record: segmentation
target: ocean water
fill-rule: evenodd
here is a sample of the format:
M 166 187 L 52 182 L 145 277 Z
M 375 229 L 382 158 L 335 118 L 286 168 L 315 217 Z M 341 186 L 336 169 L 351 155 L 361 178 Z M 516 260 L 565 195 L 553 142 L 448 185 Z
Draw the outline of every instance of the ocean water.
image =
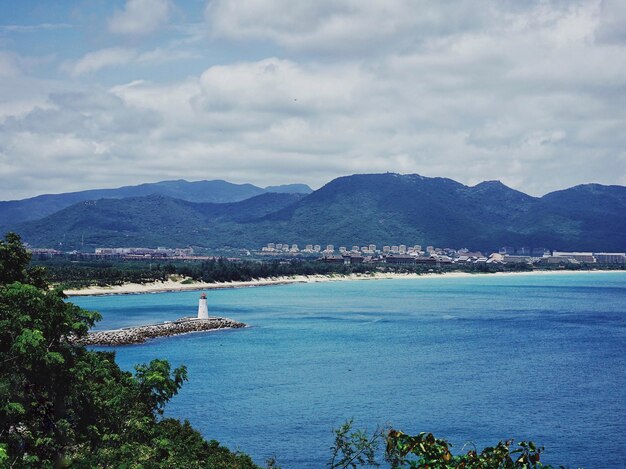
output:
M 208 291 L 210 314 L 229 317 L 251 325 L 247 329 L 192 334 L 155 340 L 145 344 L 116 348 L 118 362 L 127 369 L 158 356 L 188 367 L 190 380 L 168 406 L 167 415 L 188 419 L 204 436 L 245 452 L 261 465 L 274 454 L 283 468 L 324 468 L 333 440 L 332 429 L 353 417 L 357 428 L 372 430 L 379 426 L 391 426 L 410 433 L 428 431 L 451 442 L 456 453 L 469 443 L 481 448 L 504 439 L 530 439 L 546 447 L 542 462 L 592 468 L 626 468 L 626 272 L 609 273 L 441 278 L 336 282 Z M 196 313 L 199 292 L 72 298 L 73 303 L 103 313 L 99 330 L 173 319 Z

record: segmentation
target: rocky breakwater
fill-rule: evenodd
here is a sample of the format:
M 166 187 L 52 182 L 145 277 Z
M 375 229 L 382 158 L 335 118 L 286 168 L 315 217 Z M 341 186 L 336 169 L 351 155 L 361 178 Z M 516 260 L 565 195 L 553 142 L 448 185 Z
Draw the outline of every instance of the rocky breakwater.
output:
M 221 329 L 242 328 L 247 325 L 227 318 L 215 317 L 211 317 L 208 319 L 184 318 L 174 321 L 150 325 L 131 327 L 121 329 L 91 332 L 85 337 L 78 339 L 70 339 L 70 341 L 84 345 L 105 345 L 109 346 L 135 344 L 142 343 L 149 339 L 161 337 L 166 337 L 194 332 L 198 332 Z

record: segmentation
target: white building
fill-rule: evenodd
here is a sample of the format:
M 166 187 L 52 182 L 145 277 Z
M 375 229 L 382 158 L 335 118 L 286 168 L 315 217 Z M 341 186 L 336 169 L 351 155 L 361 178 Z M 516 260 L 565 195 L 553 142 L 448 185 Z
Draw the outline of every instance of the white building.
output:
M 197 318 L 200 319 L 207 319 L 209 318 L 208 314 L 208 310 L 206 294 L 202 293 L 199 300 L 198 313 Z

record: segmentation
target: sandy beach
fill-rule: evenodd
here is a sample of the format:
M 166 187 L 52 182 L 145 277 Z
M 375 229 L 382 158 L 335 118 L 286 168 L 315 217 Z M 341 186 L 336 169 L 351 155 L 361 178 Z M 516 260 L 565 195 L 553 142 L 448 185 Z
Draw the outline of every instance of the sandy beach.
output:
M 229 288 L 242 288 L 290 284 L 297 283 L 312 283 L 338 281 L 373 280 L 436 278 L 449 278 L 470 277 L 478 275 L 501 276 L 553 275 L 574 274 L 602 274 L 616 271 L 602 270 L 586 270 L 584 271 L 547 271 L 513 272 L 481 273 L 455 272 L 419 274 L 409 273 L 386 273 L 380 272 L 368 274 L 334 275 L 323 275 L 280 277 L 238 282 L 226 282 L 208 283 L 189 281 L 189 279 L 172 280 L 142 284 L 130 283 L 112 286 L 93 286 L 80 289 L 68 289 L 63 292 L 68 296 L 87 296 L 133 294 L 205 290 Z

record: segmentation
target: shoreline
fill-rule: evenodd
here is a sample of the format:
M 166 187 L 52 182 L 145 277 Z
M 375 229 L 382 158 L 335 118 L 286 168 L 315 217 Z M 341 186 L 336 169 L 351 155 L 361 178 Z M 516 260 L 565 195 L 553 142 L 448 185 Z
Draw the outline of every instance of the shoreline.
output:
M 473 273 L 465 272 L 429 273 L 424 274 L 410 273 L 384 273 L 339 275 L 335 276 L 320 275 L 283 277 L 234 282 L 221 282 L 205 283 L 201 282 L 183 283 L 186 279 L 179 281 L 172 280 L 142 284 L 130 283 L 105 287 L 93 286 L 80 289 L 68 289 L 63 291 L 68 297 L 157 293 L 208 290 L 231 288 L 246 288 L 266 286 L 286 285 L 300 283 L 315 283 L 339 281 L 372 280 L 408 279 L 427 278 L 454 278 L 473 277 L 478 275 L 501 276 L 586 274 L 624 272 L 619 270 L 562 270 L 558 271 L 548 270 L 537 270 L 524 272 L 496 272 L 492 273 L 482 272 Z

